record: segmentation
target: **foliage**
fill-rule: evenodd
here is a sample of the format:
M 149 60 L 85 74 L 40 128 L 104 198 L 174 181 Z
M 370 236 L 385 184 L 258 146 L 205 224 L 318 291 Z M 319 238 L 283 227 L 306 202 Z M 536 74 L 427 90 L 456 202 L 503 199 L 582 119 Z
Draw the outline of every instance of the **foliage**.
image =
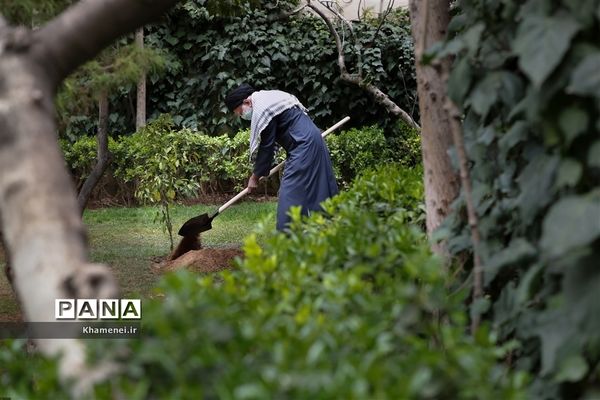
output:
M 461 296 L 447 297 L 445 271 L 429 251 L 423 231 L 409 224 L 418 210 L 412 207 L 421 200 L 422 189 L 405 193 L 397 181 L 402 180 L 415 190 L 421 181 L 412 173 L 395 165 L 367 175 L 347 195 L 326 205 L 329 216 L 315 215 L 303 223 L 296 211 L 292 231 L 288 236 L 270 231 L 263 248 L 258 245 L 254 236 L 247 237 L 245 248 L 246 257 L 237 270 L 203 277 L 180 273 L 166 277 L 160 289 L 161 299 L 144 303 L 144 340 L 93 342 L 95 358 L 108 354 L 129 354 L 122 374 L 111 383 L 97 388 L 97 398 L 110 398 L 112 387 L 116 387 L 128 398 L 411 398 L 520 398 L 524 375 L 510 374 L 496 359 L 506 351 L 493 345 L 493 336 L 483 331 L 473 339 L 464 335 L 466 317 L 460 310 Z
M 438 51 L 438 55 L 455 54 L 455 63 L 448 85 L 450 96 L 464 111 L 464 135 L 472 167 L 473 195 L 480 221 L 481 250 L 489 306 L 479 310 L 499 332 L 501 340 L 519 339 L 523 346 L 514 354 L 516 366 L 537 376 L 530 389 L 532 398 L 596 398 L 600 390 L 598 333 L 600 326 L 597 294 L 600 289 L 600 273 L 597 263 L 600 258 L 600 182 L 598 129 L 600 96 L 597 77 L 600 66 L 600 49 L 596 41 L 600 18 L 600 3 L 596 0 L 573 2 L 543 0 L 490 2 L 478 0 L 463 0 L 451 24 L 452 38 Z M 450 249 L 455 252 L 471 249 L 462 196 L 447 225 Z
M 161 78 L 153 77 L 148 82 L 148 115 L 151 119 L 162 113 L 171 113 L 176 126 L 200 130 L 211 135 L 236 132 L 243 127 L 242 122 L 228 113 L 223 102 L 226 92 L 239 83 L 247 81 L 259 88 L 285 90 L 295 94 L 310 111 L 319 126 L 325 127 L 334 124 L 342 115 L 351 115 L 354 126 L 388 122 L 389 114 L 359 88 L 343 82 L 338 78 L 335 46 L 324 23 L 319 19 L 303 14 L 284 19 L 277 18 L 283 6 L 263 1 L 261 6 L 253 9 L 246 6 L 235 16 L 223 16 L 207 9 L 205 1 L 190 1 L 173 10 L 162 23 L 147 27 L 146 43 L 150 47 L 163 50 L 172 56 L 173 67 Z M 416 112 L 416 96 L 411 37 L 407 19 L 403 14 L 388 19 L 378 31 L 378 23 L 359 23 L 354 27 L 363 49 L 363 66 L 368 80 L 381 88 L 410 113 Z M 118 110 L 111 114 L 110 131 L 124 133 L 133 131 L 131 103 L 134 95 L 131 87 L 123 86 L 110 102 L 119 105 Z M 65 116 L 77 124 L 70 130 L 93 131 L 97 120 L 89 114 L 76 111 Z M 354 62 L 350 54 L 349 63 Z
M 151 158 L 162 158 L 161 152 L 152 153 L 156 149 L 172 148 L 169 158 L 174 163 L 178 158 L 180 164 L 176 167 L 178 178 L 197 184 L 201 193 L 210 194 L 242 190 L 251 171 L 251 165 L 248 156 L 249 131 L 244 129 L 231 138 L 225 135 L 213 137 L 186 128 L 178 130 L 170 123 L 158 122 L 151 122 L 150 126 L 155 130 L 153 135 L 136 134 L 122 137 L 116 140 L 109 139 L 109 151 L 114 155 L 109 172 L 115 177 L 120 186 L 126 188 L 128 184 L 132 191 L 136 191 L 139 177 L 133 177 L 135 163 L 139 163 L 135 173 L 146 171 L 145 166 Z M 339 184 L 345 187 L 362 171 L 382 163 L 398 161 L 404 165 L 412 166 L 419 155 L 419 135 L 413 130 L 406 130 L 407 139 L 393 141 L 384 139 L 382 128 L 368 127 L 330 134 L 327 139 Z M 96 154 L 96 140 L 91 137 L 84 137 L 71 144 L 64 140 L 60 141 L 67 164 L 78 184 L 85 179 L 95 164 Z M 276 162 L 284 161 L 283 150 L 276 158 Z M 176 189 L 176 199 L 182 198 Z M 166 141 L 170 145 L 161 147 Z
M 167 229 L 171 243 L 173 249 L 172 223 L 169 212 L 169 204 L 175 200 L 177 194 L 192 195 L 198 186 L 194 177 L 187 178 L 184 172 L 189 162 L 193 162 L 185 152 L 181 153 L 176 152 L 178 142 L 184 142 L 187 135 L 172 131 L 172 122 L 169 116 L 162 116 L 126 139 L 131 150 L 123 160 L 122 170 L 116 172 L 123 174 L 125 181 L 136 181 L 137 188 L 134 195 L 143 203 L 160 204 L 159 212 L 157 216 Z
M 27 354 L 27 341 L 23 339 L 2 339 L 0 343 L 0 382 L 2 382 L 2 397 L 16 399 L 39 398 L 68 399 L 70 394 L 60 385 L 57 373 L 57 360 L 43 357 L 37 354 Z
M 382 129 L 375 126 L 348 130 L 328 137 L 327 141 L 337 180 L 343 187 L 347 187 L 359 173 L 380 164 L 392 162 L 398 162 L 406 166 L 416 166 L 420 158 L 420 138 L 418 132 L 403 123 L 399 123 L 400 134 L 387 140 Z
M 8 0 L 0 0 L 0 9 L 4 18 L 6 18 L 11 24 L 28 26 L 32 28 L 36 27 L 56 15 L 61 11 L 74 2 L 74 0 L 46 0 L 42 1 L 36 0 L 22 0 L 18 1 Z
M 58 123 L 61 136 L 74 140 L 81 136 L 81 132 L 89 128 L 85 115 L 93 114 L 97 109 L 98 100 L 105 95 L 108 99 L 110 94 L 125 89 L 129 90 L 135 87 L 142 76 L 146 76 L 150 79 L 156 79 L 169 69 L 177 69 L 178 65 L 170 54 L 162 50 L 148 47 L 140 48 L 125 37 L 119 44 L 104 50 L 101 54 L 78 69 L 66 80 L 62 84 L 56 98 L 56 102 L 59 119 Z M 113 114 L 108 117 L 114 121 L 118 114 Z

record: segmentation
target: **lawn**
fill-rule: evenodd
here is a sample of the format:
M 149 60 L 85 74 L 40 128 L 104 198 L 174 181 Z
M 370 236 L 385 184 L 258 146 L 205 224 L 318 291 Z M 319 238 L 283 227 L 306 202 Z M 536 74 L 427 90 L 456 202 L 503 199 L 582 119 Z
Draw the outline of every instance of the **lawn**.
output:
M 105 263 L 111 266 L 125 296 L 137 293 L 145 296 L 161 276 L 152 271 L 152 262 L 167 256 L 170 252 L 168 235 L 155 220 L 156 208 L 146 207 L 137 208 L 108 208 L 85 211 L 84 220 L 88 230 L 92 261 Z M 202 234 L 202 243 L 204 247 L 239 247 L 243 242 L 244 237 L 253 231 L 257 223 L 265 221 L 274 227 L 276 202 L 264 202 L 246 201 L 231 207 L 213 221 L 213 229 Z M 171 211 L 176 246 L 179 237 L 176 233 L 180 226 L 189 218 L 207 212 L 212 212 L 219 206 L 211 205 L 193 205 L 189 206 L 174 206 Z M 15 318 L 19 313 L 19 309 L 4 273 L 0 273 L 0 320 Z

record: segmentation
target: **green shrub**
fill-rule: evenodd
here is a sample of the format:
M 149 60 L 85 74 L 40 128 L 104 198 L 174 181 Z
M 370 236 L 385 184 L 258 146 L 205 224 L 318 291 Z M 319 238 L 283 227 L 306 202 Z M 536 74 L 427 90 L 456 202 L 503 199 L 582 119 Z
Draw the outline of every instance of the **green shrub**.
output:
M 259 246 L 253 234 L 245 242 L 245 260 L 238 262 L 238 269 L 203 278 L 183 271 L 166 277 L 160 289 L 162 299 L 144 303 L 144 339 L 125 342 L 96 343 L 96 355 L 123 351 L 122 345 L 129 347 L 130 354 L 122 374 L 112 383 L 129 398 L 197 398 L 252 399 L 275 398 L 355 399 L 464 398 L 520 398 L 524 376 L 511 374 L 496 360 L 506 352 L 493 345 L 493 335 L 483 331 L 474 339 L 465 334 L 467 318 L 461 310 L 462 296 L 447 297 L 445 286 L 447 278 L 441 264 L 430 254 L 424 232 L 410 223 L 419 211 L 421 189 L 414 173 L 394 165 L 373 173 L 366 173 L 349 192 L 327 203 L 327 215 L 317 214 L 302 222 L 296 209 L 291 233 L 286 235 L 269 231 L 263 247 Z M 112 389 L 107 385 L 97 388 L 98 398 L 109 397 Z M 396 181 L 405 174 L 404 182 L 412 189 L 407 193 Z
M 391 156 L 392 160 L 399 163 L 404 166 L 411 167 L 416 167 L 422 164 L 421 141 L 420 132 L 404 123 L 403 121 L 398 120 L 392 132 L 392 135 L 387 136 L 387 146 L 392 155 Z
M 203 277 L 184 271 L 165 276 L 154 300 L 145 300 L 141 340 L 90 340 L 91 358 L 118 357 L 123 363 L 121 374 L 95 388 L 95 398 L 108 399 L 118 396 L 130 399 L 190 399 L 194 398 L 253 399 L 277 398 L 344 399 L 522 399 L 526 375 L 510 373 L 499 361 L 512 347 L 500 348 L 494 345 L 494 335 L 482 328 L 474 338 L 465 333 L 467 318 L 463 310 L 464 294 L 449 296 L 446 290 L 448 276 L 438 259 L 431 255 L 423 229 L 412 224 L 419 219 L 422 185 L 419 171 L 408 170 L 398 165 L 388 165 L 376 171 L 366 171 L 349 191 L 325 203 L 326 214 L 316 214 L 301 220 L 299 210 L 295 208 L 291 232 L 287 235 L 261 228 L 268 236 L 261 247 L 252 234 L 245 241 L 245 259 L 238 262 L 238 269 Z M 41 394 L 57 392 L 54 367 L 49 366 L 34 381 L 17 368 L 1 369 L 0 379 L 16 388 L 10 393 L 16 397 L 32 398 L 37 382 L 51 382 Z M 3 357 L 24 363 L 26 357 L 18 346 L 4 346 Z M 39 355 L 32 360 L 39 364 Z
M 248 154 L 249 130 L 242 130 L 232 137 L 225 135 L 214 137 L 188 129 L 176 129 L 169 117 L 161 117 L 147 125 L 145 129 L 131 135 L 109 140 L 109 149 L 113 157 L 106 175 L 112 175 L 120 186 L 131 191 L 130 199 L 136 192 L 138 201 L 150 201 L 160 196 L 160 190 L 140 192 L 140 185 L 148 186 L 148 180 L 161 174 L 165 175 L 162 180 L 171 180 L 179 189 L 174 188 L 175 200 L 183 196 L 182 190 L 186 183 L 197 187 L 201 193 L 208 194 L 238 191 L 245 187 L 251 168 Z M 397 162 L 406 166 L 414 166 L 420 150 L 418 134 L 413 130 L 400 130 L 394 140 L 384 138 L 382 128 L 368 127 L 330 134 L 327 139 L 338 183 L 345 189 L 360 172 L 382 163 Z M 84 137 L 71 144 L 64 140 L 59 141 L 67 163 L 77 183 L 84 182 L 96 162 L 96 138 Z M 276 155 L 275 162 L 282 162 L 286 157 L 282 151 Z M 277 179 L 270 184 L 277 188 Z
M 395 162 L 411 168 L 420 164 L 420 138 L 419 133 L 402 122 L 398 122 L 393 136 L 387 140 L 382 129 L 375 126 L 351 129 L 328 137 L 327 141 L 329 148 L 335 173 L 339 184 L 343 187 L 348 187 L 352 180 L 363 171 L 375 167 L 380 164 Z

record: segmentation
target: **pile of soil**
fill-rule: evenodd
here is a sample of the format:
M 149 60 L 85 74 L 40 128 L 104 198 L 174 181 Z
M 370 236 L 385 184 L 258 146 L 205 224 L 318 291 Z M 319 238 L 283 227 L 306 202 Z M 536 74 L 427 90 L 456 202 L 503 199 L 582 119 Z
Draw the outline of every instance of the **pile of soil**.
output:
M 165 261 L 155 263 L 153 267 L 156 272 L 162 273 L 185 268 L 191 271 L 198 272 L 215 272 L 220 270 L 233 268 L 233 262 L 234 258 L 243 256 L 243 251 L 239 248 L 202 248 L 201 244 L 200 235 L 197 234 L 184 237 L 176 248 Z

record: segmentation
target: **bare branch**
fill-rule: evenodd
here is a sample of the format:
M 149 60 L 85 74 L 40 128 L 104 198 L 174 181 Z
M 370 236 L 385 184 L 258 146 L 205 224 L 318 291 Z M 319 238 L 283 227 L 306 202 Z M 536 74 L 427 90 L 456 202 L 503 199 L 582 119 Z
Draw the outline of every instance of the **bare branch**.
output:
M 445 108 L 449 116 L 453 140 L 459 162 L 459 169 L 462 189 L 464 193 L 466 203 L 468 224 L 471 232 L 471 238 L 473 245 L 474 278 L 473 285 L 473 301 L 480 299 L 483 295 L 483 270 L 480 255 L 480 235 L 478 227 L 478 218 L 472 198 L 472 188 L 468 164 L 468 159 L 462 133 L 462 128 L 460 120 L 461 115 L 457 107 L 447 95 L 444 108 Z M 474 335 L 480 324 L 480 316 L 476 313 L 471 320 L 471 334 Z M 446 70 L 445 75 L 447 79 L 448 74 Z
M 374 85 L 366 82 L 360 74 L 352 74 L 348 73 L 345 63 L 344 53 L 342 44 L 339 35 L 330 19 L 325 15 L 323 11 L 309 2 L 307 6 L 311 9 L 324 21 L 335 41 L 338 54 L 338 66 L 340 70 L 340 75 L 341 79 L 358 86 L 373 96 L 377 102 L 385 107 L 389 111 L 400 118 L 413 128 L 420 130 L 420 126 L 414 121 L 410 115 L 399 107 L 395 102 L 391 100 L 389 96 Z M 359 57 L 359 64 L 361 62 Z
M 342 74 L 347 73 L 344 56 L 342 43 L 340 39 L 339 35 L 336 30 L 331 21 L 320 9 L 309 2 L 307 5 L 310 8 L 324 21 L 331 33 L 335 40 L 336 46 L 338 53 L 338 66 Z
M 97 54 L 110 43 L 119 37 L 157 18 L 179 0 L 106 0 L 104 1 L 80 1 L 69 8 L 57 17 L 35 32 L 35 44 L 32 53 L 39 63 L 47 68 L 50 77 L 55 85 L 67 76 L 77 67 Z

